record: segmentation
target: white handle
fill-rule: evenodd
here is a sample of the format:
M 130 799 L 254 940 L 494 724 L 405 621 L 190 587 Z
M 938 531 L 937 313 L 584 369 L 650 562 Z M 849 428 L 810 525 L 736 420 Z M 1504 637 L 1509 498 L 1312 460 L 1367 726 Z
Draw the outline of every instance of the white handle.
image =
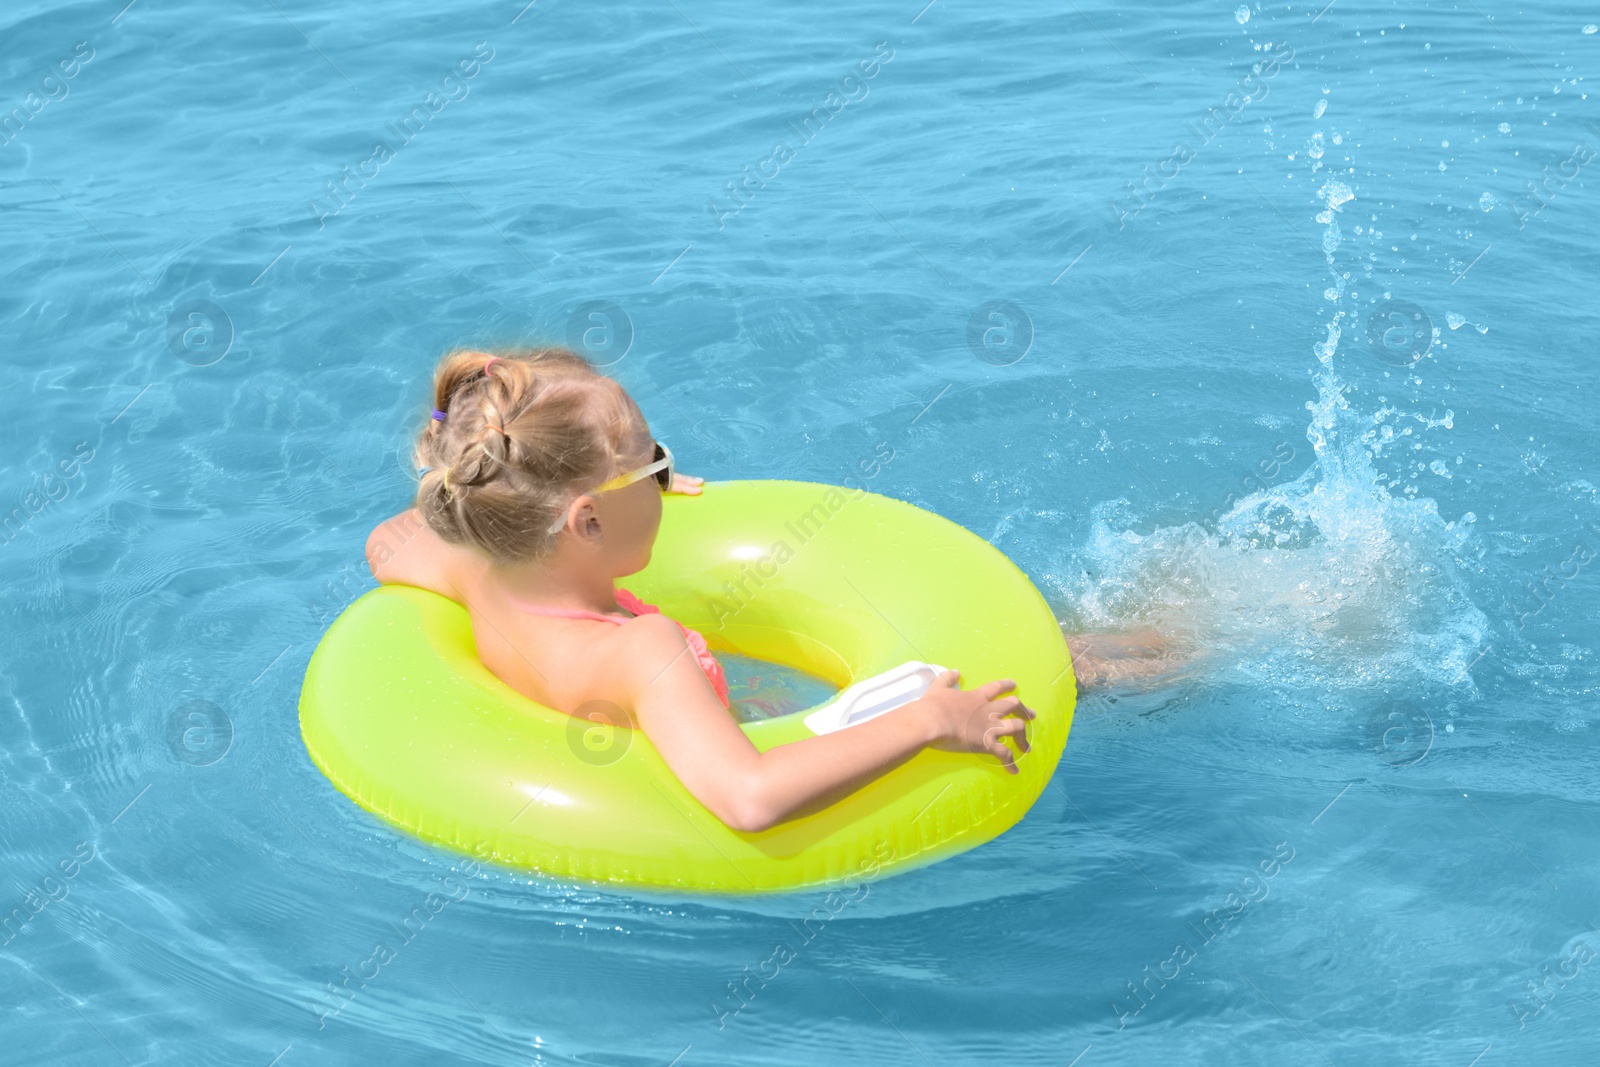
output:
M 805 726 L 818 735 L 829 733 L 864 722 L 919 698 L 946 668 L 918 661 L 909 661 L 880 674 L 853 684 L 841 692 L 833 701 L 804 718 Z

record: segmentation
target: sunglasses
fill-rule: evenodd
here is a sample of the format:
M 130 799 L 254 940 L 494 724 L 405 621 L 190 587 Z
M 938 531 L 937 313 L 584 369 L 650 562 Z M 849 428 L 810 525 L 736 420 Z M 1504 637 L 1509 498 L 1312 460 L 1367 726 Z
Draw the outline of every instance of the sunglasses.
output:
M 653 474 L 663 493 L 670 490 L 674 476 L 674 460 L 670 450 L 658 442 L 654 442 L 654 450 L 652 462 L 621 475 L 598 486 L 593 492 L 602 492 L 625 486 Z
M 662 493 L 670 490 L 675 477 L 674 458 L 669 448 L 655 441 L 652 462 L 611 479 L 594 488 L 590 493 L 599 493 L 623 487 L 653 475 Z M 571 505 L 570 502 L 559 518 L 547 531 L 553 535 L 566 526 Z

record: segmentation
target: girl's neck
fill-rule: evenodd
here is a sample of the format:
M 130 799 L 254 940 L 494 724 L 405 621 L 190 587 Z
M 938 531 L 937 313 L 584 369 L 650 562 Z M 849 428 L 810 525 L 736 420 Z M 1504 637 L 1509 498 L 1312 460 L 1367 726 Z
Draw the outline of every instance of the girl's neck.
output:
M 604 574 L 586 573 L 583 569 L 566 565 L 558 558 L 530 563 L 490 565 L 486 580 L 497 591 L 522 601 L 555 607 L 602 613 L 616 613 L 614 579 Z

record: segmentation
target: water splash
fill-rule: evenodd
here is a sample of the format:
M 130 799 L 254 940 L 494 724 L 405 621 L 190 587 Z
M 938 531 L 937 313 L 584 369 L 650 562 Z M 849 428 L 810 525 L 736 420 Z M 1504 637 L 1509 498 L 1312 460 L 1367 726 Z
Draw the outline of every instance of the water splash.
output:
M 1216 518 L 1214 529 L 1195 521 L 1138 534 L 1124 501 L 1096 507 L 1081 578 L 1068 589 L 1077 606 L 1069 625 L 1088 631 L 1152 627 L 1176 637 L 1177 650 L 1204 654 L 1211 678 L 1220 684 L 1275 685 L 1336 691 L 1398 685 L 1472 686 L 1468 668 L 1481 650 L 1489 621 L 1472 601 L 1456 560 L 1473 557 L 1471 516 L 1449 523 L 1439 515 L 1435 501 L 1383 474 L 1374 462 L 1416 439 L 1408 418 L 1428 432 L 1453 429 L 1453 411 L 1436 418 L 1384 405 L 1367 415 L 1352 408 L 1335 363 L 1350 312 L 1344 308 L 1347 280 L 1334 263 L 1342 238 L 1337 215 L 1357 195 L 1347 184 L 1331 179 L 1320 188 L 1323 251 L 1335 282 L 1325 294 L 1333 305 L 1322 339 L 1311 345 L 1319 365 L 1305 433 L 1314 462 L 1293 480 L 1255 487 Z M 1438 459 L 1429 469 L 1444 478 L 1450 474 Z

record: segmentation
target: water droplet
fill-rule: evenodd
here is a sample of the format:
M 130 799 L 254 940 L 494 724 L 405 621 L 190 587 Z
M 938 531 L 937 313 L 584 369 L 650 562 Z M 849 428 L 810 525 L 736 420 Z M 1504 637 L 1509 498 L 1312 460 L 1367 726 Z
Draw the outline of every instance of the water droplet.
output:
M 1234 16 L 1237 22 L 1242 25 L 1248 22 L 1250 18 L 1250 11 L 1248 7 L 1244 5 L 1239 5 L 1234 12 Z
M 1598 27 L 1594 24 L 1588 24 L 1582 27 L 1582 33 L 1586 35 L 1594 35 L 1600 27 Z
M 1511 132 L 1511 125 L 1507 122 L 1500 122 L 1497 127 L 1498 133 L 1507 134 Z
M 1337 181 L 1330 181 L 1319 190 L 1318 195 L 1323 198 L 1329 209 L 1338 209 L 1345 203 L 1355 198 L 1353 191 L 1344 183 Z
M 1460 314 L 1453 312 L 1447 312 L 1446 318 L 1449 328 L 1453 331 L 1465 324 L 1467 320 Z
M 1489 192 L 1485 191 L 1480 197 L 1478 202 L 1481 209 L 1485 212 L 1491 211 L 1496 206 L 1498 202 L 1494 196 Z
M 1312 116 L 1315 119 L 1320 119 L 1326 111 L 1327 102 L 1325 98 L 1317 99 Z

